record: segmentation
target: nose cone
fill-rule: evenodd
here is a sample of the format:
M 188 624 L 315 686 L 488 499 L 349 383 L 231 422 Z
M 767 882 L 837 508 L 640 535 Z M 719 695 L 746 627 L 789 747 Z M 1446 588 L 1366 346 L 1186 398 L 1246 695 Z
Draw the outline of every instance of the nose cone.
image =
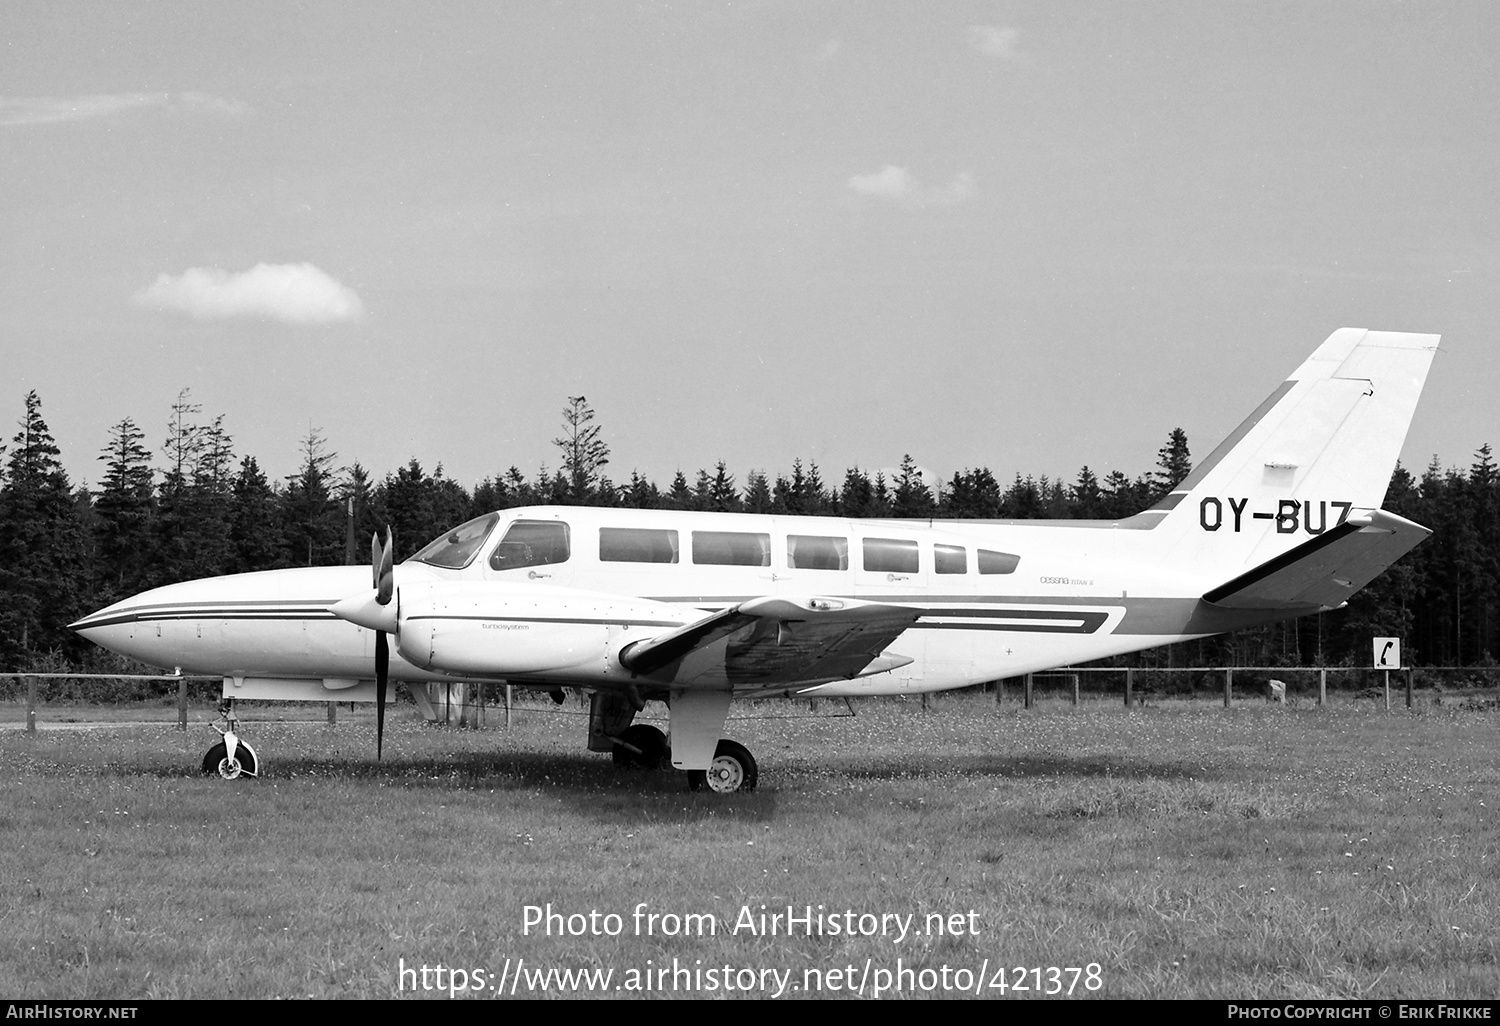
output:
M 128 646 L 137 616 L 136 607 L 142 598 L 153 593 L 147 593 L 117 602 L 71 624 L 69 628 L 99 646 L 126 655 L 133 655 Z
M 210 646 L 198 643 L 206 639 L 208 625 L 289 620 L 336 619 L 330 607 L 352 594 L 370 590 L 369 568 L 343 566 L 259 572 L 198 580 L 156 588 L 112 604 L 71 624 L 70 628 L 99 646 L 152 665 L 204 672 L 219 672 Z

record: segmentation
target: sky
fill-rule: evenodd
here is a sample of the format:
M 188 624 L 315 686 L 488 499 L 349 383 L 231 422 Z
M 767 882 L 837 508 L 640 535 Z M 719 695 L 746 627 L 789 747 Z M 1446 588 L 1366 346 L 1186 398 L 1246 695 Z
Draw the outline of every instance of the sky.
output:
M 468 487 L 517 465 L 528 477 L 557 463 L 567 397 L 583 395 L 596 413 L 617 482 L 637 471 L 661 485 L 724 461 L 742 485 L 751 469 L 787 473 L 798 457 L 836 484 L 847 468 L 895 468 L 906 453 L 937 478 L 984 465 L 997 475 L 1146 474 L 1175 427 L 1203 457 L 1327 336 L 1342 325 L 1444 335 L 1402 459 L 1409 468 L 1468 466 L 1480 445 L 1499 442 L 1500 319 L 1500 3 L 904 2 L 151 3 L 9 0 L 0 10 L 0 443 L 8 443 L 33 388 L 74 483 L 98 484 L 111 428 L 131 417 L 162 464 L 172 404 L 183 390 L 274 478 L 292 474 L 313 431 L 343 467 L 358 462 L 378 478 L 415 459 Z

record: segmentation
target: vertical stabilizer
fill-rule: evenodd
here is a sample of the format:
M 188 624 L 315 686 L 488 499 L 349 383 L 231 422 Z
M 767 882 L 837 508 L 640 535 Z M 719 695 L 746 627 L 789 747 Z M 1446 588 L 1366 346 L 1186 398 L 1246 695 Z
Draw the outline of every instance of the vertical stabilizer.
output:
M 1381 507 L 1439 339 L 1438 335 L 1386 332 L 1345 327 L 1335 332 L 1164 500 L 1138 520 L 1160 534 L 1169 563 L 1210 575 L 1232 577 Z

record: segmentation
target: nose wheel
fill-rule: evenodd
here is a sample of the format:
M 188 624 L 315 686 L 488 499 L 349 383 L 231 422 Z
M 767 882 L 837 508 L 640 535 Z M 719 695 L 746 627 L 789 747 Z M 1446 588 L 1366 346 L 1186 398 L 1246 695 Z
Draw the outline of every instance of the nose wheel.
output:
M 201 765 L 203 774 L 229 780 L 237 779 L 242 776 L 258 777 L 258 759 L 252 747 L 238 737 L 238 721 L 234 713 L 233 698 L 226 698 L 218 710 L 226 725 L 211 724 L 223 739 L 214 745 L 206 752 Z
M 689 790 L 698 791 L 706 788 L 715 793 L 725 794 L 754 791 L 758 777 L 758 770 L 754 758 L 744 746 L 727 739 L 721 739 L 717 746 L 714 759 L 707 770 L 688 770 Z
M 211 747 L 204 756 L 202 763 L 202 770 L 205 775 L 214 775 L 227 780 L 237 779 L 242 775 L 257 776 L 258 764 L 253 750 L 242 741 L 237 744 L 235 755 L 230 757 L 226 742 L 219 742 Z

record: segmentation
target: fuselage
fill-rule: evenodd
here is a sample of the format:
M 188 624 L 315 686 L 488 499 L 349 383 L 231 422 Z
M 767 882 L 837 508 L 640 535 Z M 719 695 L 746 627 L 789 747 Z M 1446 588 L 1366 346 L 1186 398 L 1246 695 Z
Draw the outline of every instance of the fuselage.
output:
M 750 599 L 764 596 L 853 598 L 919 609 L 922 615 L 885 650 L 901 667 L 840 681 L 784 681 L 757 693 L 792 690 L 851 696 L 942 690 L 1123 653 L 1263 622 L 1273 616 L 1217 608 L 1200 600 L 1212 580 L 1165 565 L 1150 517 L 1116 522 L 1030 522 L 900 521 L 577 507 L 530 507 L 489 514 L 449 531 L 395 569 L 403 622 L 389 671 L 393 679 L 411 681 L 485 680 L 602 688 L 629 686 L 631 676 L 610 660 L 623 641 L 645 638 Z M 226 695 L 314 699 L 371 697 L 376 632 L 333 613 L 335 604 L 372 588 L 368 567 L 329 567 L 269 571 L 185 582 L 144 592 L 82 619 L 73 628 L 97 643 L 150 664 L 224 677 Z

